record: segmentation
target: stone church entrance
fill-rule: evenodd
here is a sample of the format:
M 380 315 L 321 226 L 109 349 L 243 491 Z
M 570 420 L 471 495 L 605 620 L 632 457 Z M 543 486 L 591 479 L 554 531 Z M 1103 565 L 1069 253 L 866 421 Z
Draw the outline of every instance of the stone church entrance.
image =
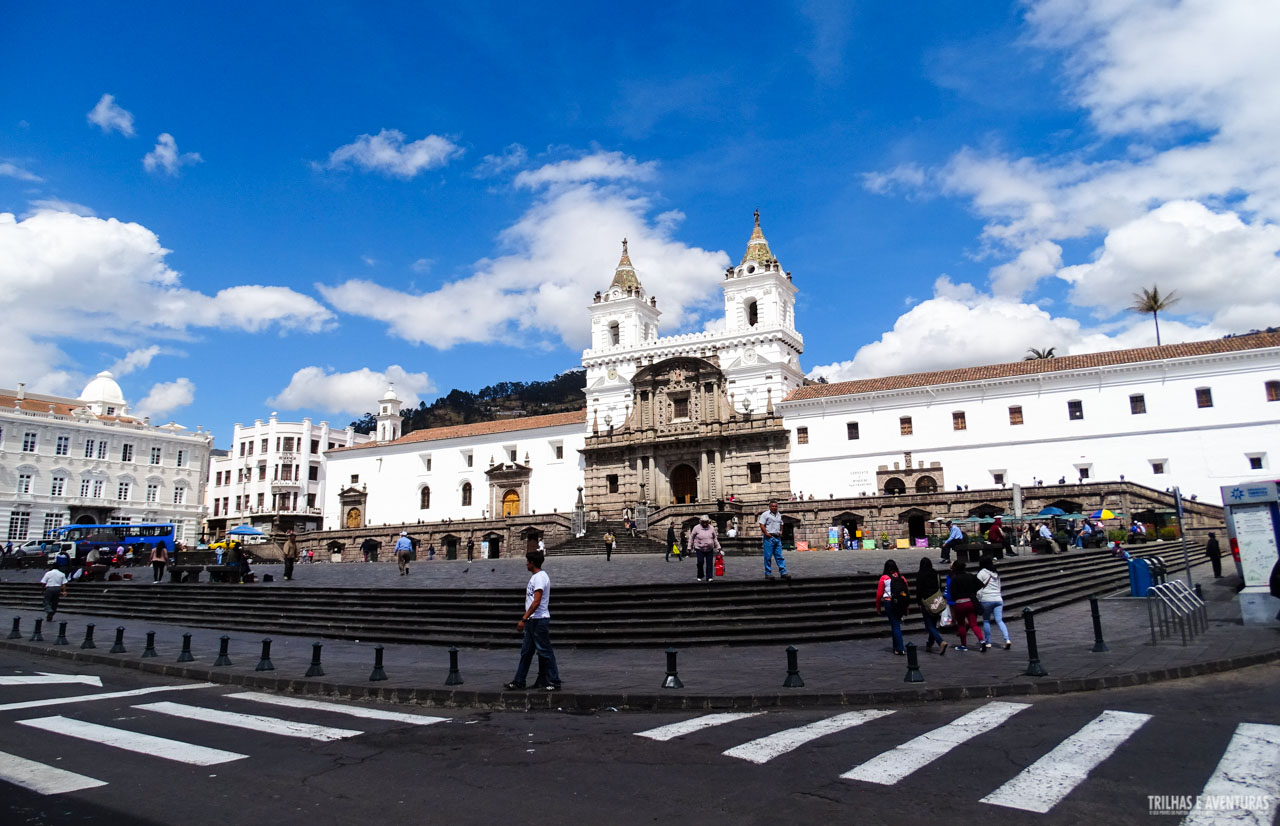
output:
M 514 490 L 509 490 L 503 495 L 502 502 L 502 515 L 505 517 L 520 515 L 520 495 L 518 491 Z
M 678 504 L 691 504 L 697 502 L 697 475 L 695 470 L 687 464 L 676 465 L 671 472 L 670 481 L 673 497 L 673 503 Z

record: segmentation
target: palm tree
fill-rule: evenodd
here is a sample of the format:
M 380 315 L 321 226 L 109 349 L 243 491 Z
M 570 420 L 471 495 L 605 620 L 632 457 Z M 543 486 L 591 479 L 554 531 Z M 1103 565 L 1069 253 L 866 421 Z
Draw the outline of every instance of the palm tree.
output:
M 1056 347 L 1050 347 L 1043 350 L 1035 348 L 1028 348 L 1028 354 L 1023 360 L 1034 360 L 1051 359 L 1055 357 L 1055 353 Z
M 1150 290 L 1143 288 L 1133 295 L 1134 302 L 1129 309 L 1144 314 L 1151 314 L 1155 323 L 1157 346 L 1161 345 L 1158 321 L 1158 313 L 1167 309 L 1181 299 L 1176 295 L 1176 291 L 1171 291 L 1166 294 L 1161 294 L 1157 286 L 1153 285 Z

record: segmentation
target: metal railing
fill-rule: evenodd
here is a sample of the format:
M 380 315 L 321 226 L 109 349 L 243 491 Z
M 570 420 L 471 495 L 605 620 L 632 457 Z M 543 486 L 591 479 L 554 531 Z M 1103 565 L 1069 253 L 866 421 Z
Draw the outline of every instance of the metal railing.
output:
M 1160 639 L 1169 637 L 1175 627 L 1180 632 L 1184 646 L 1198 633 L 1206 631 L 1208 626 L 1206 604 L 1181 580 L 1173 580 L 1149 588 L 1147 592 L 1147 604 L 1153 645 L 1158 644 L 1157 629 Z

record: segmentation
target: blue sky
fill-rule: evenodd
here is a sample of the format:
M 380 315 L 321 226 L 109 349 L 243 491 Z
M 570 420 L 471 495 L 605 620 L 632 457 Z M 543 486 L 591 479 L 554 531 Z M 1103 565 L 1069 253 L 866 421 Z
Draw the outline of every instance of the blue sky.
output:
M 1035 2 L 590 4 L 186 4 L 182 7 L 9 4 L 0 43 L 0 309 L 5 315 L 0 384 L 74 395 L 97 370 L 112 369 L 140 412 L 213 428 L 223 444 L 233 424 L 278 412 L 344 424 L 367 410 L 390 378 L 411 401 L 503 380 L 541 379 L 579 364 L 591 294 L 609 283 L 624 235 L 647 291 L 658 296 L 665 334 L 715 327 L 722 269 L 742 256 L 756 207 L 774 251 L 800 288 L 798 315 L 809 373 L 837 379 L 1020 359 L 1029 347 L 1081 352 L 1154 343 L 1151 321 L 1124 310 L 1136 288 L 1154 283 L 1183 297 L 1160 324 L 1165 342 L 1207 338 L 1280 323 L 1280 176 L 1273 149 L 1280 144 L 1280 9 L 1259 0 L 1039 0 Z

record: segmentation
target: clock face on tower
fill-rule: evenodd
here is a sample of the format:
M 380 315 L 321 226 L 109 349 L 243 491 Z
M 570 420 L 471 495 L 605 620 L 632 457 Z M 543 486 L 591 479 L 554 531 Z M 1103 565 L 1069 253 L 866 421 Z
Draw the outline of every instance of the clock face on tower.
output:
M 747 349 L 742 356 L 745 363 L 750 364 L 756 363 L 758 357 L 756 351 L 753 349 Z
M 607 375 L 610 380 L 614 380 L 617 379 L 618 375 L 616 368 L 609 368 Z

